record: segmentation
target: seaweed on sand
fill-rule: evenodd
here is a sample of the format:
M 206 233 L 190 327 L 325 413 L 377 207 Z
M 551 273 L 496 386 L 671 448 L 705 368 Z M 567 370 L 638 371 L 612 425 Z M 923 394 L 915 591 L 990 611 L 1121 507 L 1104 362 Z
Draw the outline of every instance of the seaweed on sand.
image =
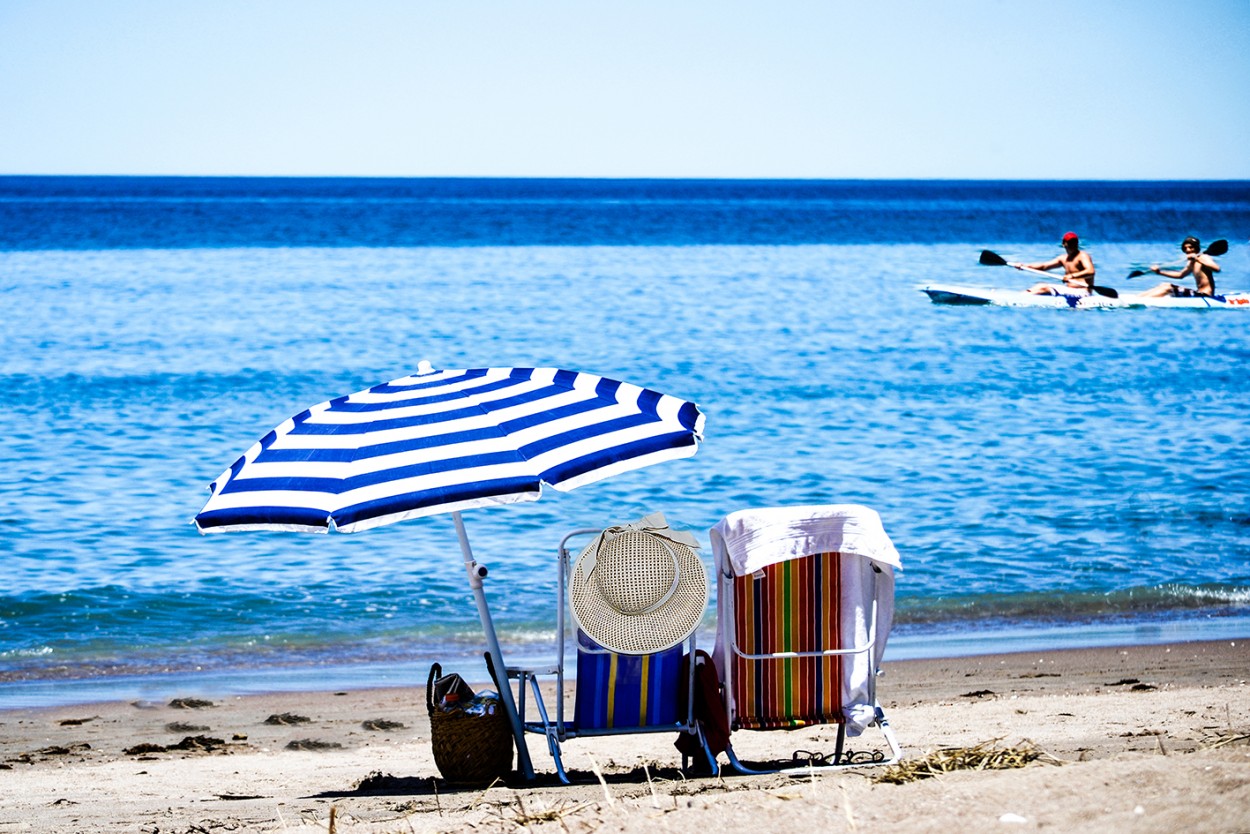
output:
M 1058 765 L 1064 763 L 1036 747 L 1034 743 L 1026 740 L 1014 747 L 998 747 L 999 738 L 968 747 L 938 749 L 921 758 L 905 760 L 887 768 L 874 778 L 874 782 L 883 783 L 902 784 L 964 770 L 992 770 L 1021 768 L 1035 761 Z

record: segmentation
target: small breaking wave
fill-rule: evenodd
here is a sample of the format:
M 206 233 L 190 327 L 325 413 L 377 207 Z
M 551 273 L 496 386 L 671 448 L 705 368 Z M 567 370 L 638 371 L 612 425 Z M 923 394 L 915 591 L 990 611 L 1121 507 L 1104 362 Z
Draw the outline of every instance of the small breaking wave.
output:
M 1039 621 L 1086 621 L 1093 618 L 1191 613 L 1206 610 L 1230 614 L 1250 611 L 1250 588 L 1224 585 L 1187 585 L 1170 583 L 1157 586 L 1132 588 L 1111 591 L 1045 592 L 1005 594 L 987 594 L 934 598 L 900 596 L 896 603 L 895 623 L 915 625 L 980 620 L 1034 622 Z

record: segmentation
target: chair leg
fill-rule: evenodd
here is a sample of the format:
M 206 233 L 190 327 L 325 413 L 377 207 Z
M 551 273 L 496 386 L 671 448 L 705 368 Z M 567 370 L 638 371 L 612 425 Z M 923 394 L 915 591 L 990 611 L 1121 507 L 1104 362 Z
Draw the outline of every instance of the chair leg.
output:
M 566 785 L 572 784 L 563 766 L 562 761 L 558 728 L 550 721 L 542 696 L 537 677 L 531 674 L 522 673 L 523 677 L 529 680 L 534 696 L 534 703 L 539 715 L 545 737 L 559 780 Z M 520 689 L 524 692 L 524 680 Z
M 881 764 L 889 765 L 896 763 L 902 759 L 903 752 L 888 721 L 880 707 L 877 707 L 877 719 L 876 723 L 886 740 L 891 752 L 890 758 Z
M 701 726 L 696 725 L 696 729 L 700 743 L 700 748 L 704 755 L 713 777 L 720 777 L 720 767 L 715 754 L 711 751 L 704 733 Z
M 732 743 L 726 746 L 726 754 L 731 767 L 740 774 L 747 775 L 764 775 L 777 772 L 773 770 L 757 770 L 746 767 L 737 757 L 736 753 L 733 748 Z
M 699 740 L 700 751 L 711 776 L 716 777 L 720 776 L 720 767 L 715 754 L 711 752 L 701 725 L 695 723 L 693 731 L 689 731 Z M 684 774 L 691 769 L 694 757 L 683 752 L 681 769 Z

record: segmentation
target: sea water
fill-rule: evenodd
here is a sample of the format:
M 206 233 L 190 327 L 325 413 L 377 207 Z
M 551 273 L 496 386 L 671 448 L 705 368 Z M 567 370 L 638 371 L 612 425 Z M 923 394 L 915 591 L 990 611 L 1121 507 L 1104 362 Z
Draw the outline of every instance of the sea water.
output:
M 627 380 L 697 402 L 708 418 L 700 453 L 528 504 L 469 511 L 464 516 L 507 658 L 531 663 L 553 654 L 557 542 L 569 530 L 631 521 L 654 510 L 699 536 L 733 509 L 786 504 L 858 502 L 877 509 L 903 558 L 889 658 L 1250 635 L 1250 312 L 1227 310 L 1065 310 L 935 306 L 916 288 L 930 281 L 1024 288 L 1031 276 L 977 265 L 983 247 L 1016 261 L 1054 258 L 1063 232 L 1077 230 L 1098 266 L 1099 282 L 1133 292 L 1155 277 L 1124 279 L 1140 263 L 1175 261 L 1184 235 L 1229 239 L 1219 289 L 1250 290 L 1250 183 L 812 182 L 70 178 L 0 178 L 0 380 L 0 707 L 167 694 L 422 683 L 430 662 L 480 669 L 481 637 L 450 516 L 435 516 L 351 535 L 246 533 L 200 536 L 191 522 L 215 477 L 270 428 L 312 404 L 413 372 L 423 358 L 442 368 L 555 365 Z

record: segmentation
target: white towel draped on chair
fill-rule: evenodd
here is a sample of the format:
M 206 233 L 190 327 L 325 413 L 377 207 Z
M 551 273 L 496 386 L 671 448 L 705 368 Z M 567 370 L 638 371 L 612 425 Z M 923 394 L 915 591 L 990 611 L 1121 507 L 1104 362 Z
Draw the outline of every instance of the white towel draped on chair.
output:
M 753 573 L 770 564 L 817 553 L 832 552 L 850 553 L 901 569 L 899 554 L 884 530 L 879 514 L 866 506 L 850 504 L 804 506 L 750 509 L 731 513 L 713 528 L 713 536 L 719 539 L 730 559 L 736 576 Z

